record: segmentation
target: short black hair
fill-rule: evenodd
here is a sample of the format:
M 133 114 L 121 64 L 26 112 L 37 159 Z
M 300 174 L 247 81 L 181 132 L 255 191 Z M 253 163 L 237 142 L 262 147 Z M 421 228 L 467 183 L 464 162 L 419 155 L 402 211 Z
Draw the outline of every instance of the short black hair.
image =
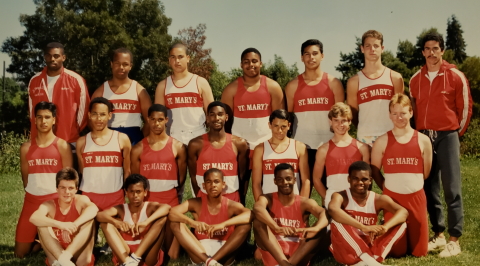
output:
M 58 189 L 59 184 L 62 180 L 73 181 L 75 181 L 75 187 L 78 188 L 79 178 L 78 172 L 73 168 L 71 167 L 66 167 L 57 172 L 56 177 L 56 186 Z
M 321 42 L 317 39 L 310 39 L 301 44 L 301 55 L 303 55 L 305 48 L 307 48 L 309 46 L 315 45 L 319 47 L 321 53 L 323 54 L 323 46 L 322 42 Z
M 348 175 L 351 176 L 354 171 L 367 171 L 369 172 L 369 176 L 371 176 L 372 171 L 371 168 L 370 164 L 369 164 L 364 161 L 356 161 L 349 166 L 348 171 Z
M 132 174 L 128 176 L 124 182 L 123 188 L 124 190 L 128 190 L 129 186 L 139 183 L 142 183 L 144 189 L 147 190 L 149 189 L 149 182 L 147 178 L 142 175 L 138 174 Z
M 55 104 L 50 102 L 42 101 L 35 105 L 34 112 L 35 116 L 36 116 L 38 111 L 41 110 L 49 110 L 52 114 L 53 117 L 56 117 L 57 109 Z
M 252 52 L 257 54 L 259 57 L 261 62 L 261 53 L 255 48 L 250 47 L 250 48 L 245 49 L 241 54 L 241 60 L 243 60 L 243 57 L 247 54 Z
M 226 112 L 227 109 L 225 104 L 219 101 L 214 101 L 210 103 L 207 108 L 207 115 L 211 109 L 218 106 L 223 108 Z
M 163 113 L 166 118 L 167 116 L 168 111 L 167 109 L 164 105 L 158 104 L 153 104 L 149 107 L 148 112 L 148 116 L 149 116 L 154 112 L 159 112 Z
M 189 54 L 189 50 L 186 44 L 182 42 L 175 42 L 177 43 L 173 43 L 169 48 L 169 53 L 175 48 L 183 48 L 188 56 Z
M 48 43 L 44 49 L 44 54 L 47 54 L 51 49 L 55 49 L 57 48 L 61 50 L 62 56 L 64 53 L 64 48 L 63 44 L 62 44 L 58 42 L 51 42 L 49 43 Z
M 219 173 L 221 176 L 223 182 L 224 178 L 224 173 L 220 170 L 216 168 L 211 168 L 206 171 L 205 172 L 203 176 L 204 181 L 205 180 L 207 176 L 211 174 L 212 173 Z
M 111 62 L 114 62 L 115 58 L 117 54 L 129 54 L 130 56 L 130 62 L 133 63 L 133 54 L 128 48 L 122 47 L 121 48 L 115 49 L 112 53 L 111 58 Z
M 277 165 L 276 165 L 274 169 L 274 178 L 276 177 L 278 172 L 285 170 L 292 170 L 290 171 L 294 172 L 294 169 L 292 165 L 287 163 L 281 163 Z
M 114 111 L 114 107 L 112 103 L 107 99 L 103 97 L 95 97 L 90 103 L 89 107 L 89 111 L 91 111 L 93 108 L 94 104 L 105 104 L 108 108 L 109 113 L 110 113 Z
M 441 49 L 441 51 L 444 51 L 445 47 L 443 36 L 437 32 L 429 32 L 423 37 L 422 41 L 422 45 L 421 50 L 424 50 L 424 45 L 425 47 L 426 42 L 430 41 L 434 41 L 439 42 L 439 45 Z
M 284 109 L 278 109 L 274 111 L 273 111 L 269 117 L 269 122 L 272 123 L 275 118 L 282 119 L 286 120 L 290 122 L 291 116 L 290 118 L 290 113 L 289 113 Z

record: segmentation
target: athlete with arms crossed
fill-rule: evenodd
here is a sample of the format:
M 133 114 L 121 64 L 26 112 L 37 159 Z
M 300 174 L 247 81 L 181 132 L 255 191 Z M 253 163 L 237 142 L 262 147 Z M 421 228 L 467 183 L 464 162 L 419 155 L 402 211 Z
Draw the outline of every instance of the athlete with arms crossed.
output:
M 328 207 L 328 212 L 332 218 L 331 227 L 331 244 L 330 249 L 336 261 L 342 264 L 353 265 L 382 265 L 381 263 L 389 253 L 392 246 L 404 235 L 406 226 L 406 220 L 408 216 L 408 211 L 392 200 L 389 196 L 377 194 L 368 190 L 372 182 L 370 165 L 366 162 L 362 161 L 356 161 L 348 168 L 348 181 L 351 187 L 341 192 L 334 192 Z M 378 213 L 383 210 L 384 213 L 388 212 L 392 214 L 392 218 L 387 221 L 382 225 L 377 225 Z
M 137 174 L 132 174 L 125 180 L 124 187 L 129 203 L 114 206 L 97 214 L 97 219 L 114 254 L 112 261 L 117 265 L 122 262 L 121 266 L 135 266 L 139 265 L 156 266 L 160 266 L 163 260 L 160 255 L 160 251 L 165 235 L 164 229 L 170 208 L 169 204 L 160 204 L 156 202 L 143 201 L 148 194 L 149 182 L 144 176 Z
M 225 187 L 225 183 L 223 173 L 219 169 L 211 168 L 205 172 L 203 187 L 207 193 L 199 197 L 190 199 L 171 209 L 169 216 L 171 223 L 171 228 L 182 247 L 185 249 L 194 265 L 218 266 L 219 265 L 231 265 L 234 261 L 236 254 L 250 232 L 252 217 L 251 211 L 239 203 L 228 199 L 222 196 L 222 192 Z M 192 213 L 194 220 L 184 214 L 188 212 Z M 186 225 L 195 229 L 194 234 L 189 230 Z
M 315 188 L 323 200 L 323 204 L 327 208 L 333 192 L 342 191 L 349 188 L 348 177 L 348 168 L 353 162 L 362 160 L 370 164 L 370 147 L 366 144 L 356 140 L 349 135 L 349 131 L 352 119 L 352 113 L 349 106 L 342 102 L 339 102 L 334 104 L 328 114 L 330 129 L 334 134 L 333 138 L 319 147 L 316 157 L 313 175 L 313 181 Z M 326 169 L 327 177 L 325 186 L 322 181 L 322 176 L 325 168 Z
M 364 68 L 347 81 L 347 104 L 351 107 L 353 114 L 353 122 L 357 129 L 357 139 L 371 146 L 377 138 L 393 128 L 392 123 L 387 114 L 389 101 L 394 94 L 404 92 L 404 83 L 401 74 L 390 69 L 383 65 L 381 61 L 381 55 L 384 51 L 383 40 L 383 36 L 380 32 L 373 30 L 369 30 L 362 35 L 362 43 L 360 47 L 365 59 L 364 64 Z
M 272 137 L 268 140 L 260 144 L 255 148 L 253 156 L 252 183 L 252 188 L 255 202 L 263 194 L 272 193 L 277 191 L 277 187 L 274 182 L 274 167 L 280 163 L 288 163 L 293 166 L 296 182 L 293 189 L 295 194 L 299 194 L 305 198 L 309 198 L 310 192 L 310 184 L 308 162 L 308 157 L 305 144 L 285 136 L 290 128 L 290 115 L 285 109 L 275 110 L 270 116 L 268 124 L 272 133 Z
M 226 186 L 223 196 L 235 201 L 240 202 L 239 187 L 240 181 L 248 166 L 248 143 L 243 139 L 225 132 L 225 123 L 229 118 L 227 113 L 225 104 L 221 102 L 216 101 L 209 104 L 207 111 L 207 123 L 209 130 L 208 132 L 191 140 L 188 146 L 188 158 L 189 172 L 192 177 L 192 190 L 197 197 L 207 194 L 202 185 L 204 172 L 211 168 L 217 168 L 223 172 Z
M 44 202 L 58 197 L 55 182 L 56 173 L 64 167 L 72 167 L 72 153 L 70 147 L 66 141 L 55 136 L 52 129 L 56 122 L 56 106 L 52 103 L 43 101 L 36 104 L 34 111 L 35 117 L 35 124 L 37 131 L 37 135 L 30 140 L 22 144 L 20 151 L 20 163 L 22 180 L 25 191 L 24 203 L 22 209 L 17 225 L 15 239 L 15 244 L 14 253 L 16 257 L 22 258 L 31 252 L 39 250 L 40 245 L 36 244 L 35 239 L 37 232 L 37 228 L 28 220 L 33 212 Z
M 112 71 L 112 78 L 103 84 L 93 93 L 92 98 L 103 97 L 109 100 L 114 105 L 114 109 L 112 117 L 108 124 L 110 128 L 127 134 L 133 146 L 145 136 L 149 134 L 147 119 L 147 111 L 151 104 L 151 100 L 145 88 L 136 81 L 129 78 L 129 73 L 133 66 L 133 54 L 128 48 L 120 48 L 113 51 L 113 53 L 110 64 Z M 143 118 L 143 134 L 142 131 L 142 116 Z
M 293 189 L 296 182 L 293 168 L 290 164 L 282 163 L 275 167 L 274 172 L 275 177 L 274 182 L 277 187 L 278 192 L 266 194 L 262 194 L 254 206 L 255 221 L 253 222 L 255 239 L 262 255 L 263 264 L 267 266 L 282 265 L 308 265 L 310 260 L 314 256 L 322 242 L 326 239 L 326 227 L 328 223 L 324 209 L 319 206 L 314 200 L 297 195 L 295 195 Z M 310 213 L 318 219 L 317 223 L 313 227 L 308 227 L 308 220 Z
M 429 137 L 413 129 L 410 125 L 410 119 L 413 115 L 413 109 L 408 96 L 396 93 L 390 102 L 390 116 L 395 128 L 383 135 L 374 143 L 372 151 L 372 174 L 379 187 L 383 189 L 383 194 L 389 196 L 409 212 L 407 232 L 404 239 L 392 248 L 392 254 L 399 257 L 407 252 L 417 257 L 426 256 L 428 251 L 429 233 L 427 215 L 427 204 L 424 189 L 424 181 L 429 175 L 432 164 L 432 148 Z M 392 213 L 385 213 L 385 221 L 391 220 Z M 379 171 L 383 168 L 384 175 Z
M 93 255 L 94 239 L 94 219 L 98 211 L 96 205 L 90 201 L 88 197 L 76 194 L 78 190 L 79 177 L 77 171 L 70 167 L 67 167 L 60 170 L 56 176 L 56 183 L 58 198 L 44 202 L 40 206 L 30 217 L 30 222 L 37 226 L 42 246 L 47 256 L 46 264 L 54 266 L 93 266 L 95 260 Z

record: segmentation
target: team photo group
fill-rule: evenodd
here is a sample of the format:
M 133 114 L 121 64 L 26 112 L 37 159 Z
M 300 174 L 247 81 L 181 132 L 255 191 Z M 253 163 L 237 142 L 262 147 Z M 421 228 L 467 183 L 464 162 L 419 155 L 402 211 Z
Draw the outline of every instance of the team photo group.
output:
M 45 264 L 53 266 L 95 265 L 94 245 L 105 238 L 104 254 L 112 253 L 112 265 L 165 265 L 185 253 L 189 260 L 188 265 L 233 265 L 249 240 L 255 239 L 251 255 L 264 265 L 308 265 L 314 256 L 330 252 L 338 263 L 344 265 L 382 265 L 386 257 L 423 256 L 434 250 L 435 256 L 450 257 L 461 253 L 460 243 L 464 222 L 461 186 L 459 137 L 466 132 L 472 112 L 472 100 L 468 82 L 463 73 L 442 58 L 445 48 L 443 36 L 430 32 L 421 40 L 425 65 L 413 75 L 406 91 L 402 75 L 382 65 L 383 35 L 374 29 L 363 33 L 360 49 L 364 56 L 363 69 L 347 81 L 346 89 L 338 79 L 322 70 L 323 43 L 313 38 L 299 45 L 305 70 L 282 89 L 276 81 L 261 74 L 262 60 L 260 51 L 249 47 L 240 54 L 241 76 L 225 87 L 219 101 L 215 101 L 210 85 L 205 78 L 189 72 L 189 51 L 184 43 L 174 43 L 169 50 L 170 76 L 158 83 L 153 100 L 143 86 L 129 77 L 134 55 L 127 47 L 113 50 L 110 64 L 112 77 L 99 86 L 90 97 L 84 78 L 62 66 L 66 59 L 64 45 L 53 41 L 44 48 L 45 68 L 31 78 L 28 88 L 31 137 L 20 149 L 21 172 L 25 196 L 15 235 L 15 255 L 20 258 L 42 249 L 46 255 Z M 321 196 L 321 202 L 310 198 L 314 190 Z M 355 139 L 348 132 L 353 124 L 357 130 Z M 247 201 L 254 201 L 252 209 L 245 208 Z M 193 198 L 183 197 L 187 190 L 192 192 Z M 375 182 L 382 194 L 372 191 Z M 443 204 L 448 206 L 444 216 Z

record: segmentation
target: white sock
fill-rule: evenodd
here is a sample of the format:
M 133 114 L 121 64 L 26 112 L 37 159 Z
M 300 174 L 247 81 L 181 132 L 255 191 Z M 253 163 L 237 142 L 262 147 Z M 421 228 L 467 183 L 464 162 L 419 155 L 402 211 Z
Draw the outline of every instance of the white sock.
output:
M 219 262 L 213 259 L 214 258 L 209 258 L 208 260 L 207 258 L 206 265 L 207 266 L 212 265 L 216 265 L 216 264 L 220 265 L 222 264 L 218 263 Z
M 361 260 L 365 262 L 365 263 L 370 266 L 379 265 L 383 265 L 377 261 L 371 256 L 367 253 L 364 253 L 359 256 Z
M 138 262 L 139 261 L 141 260 L 141 257 L 137 256 L 135 253 L 131 253 L 130 256 L 131 257 Z

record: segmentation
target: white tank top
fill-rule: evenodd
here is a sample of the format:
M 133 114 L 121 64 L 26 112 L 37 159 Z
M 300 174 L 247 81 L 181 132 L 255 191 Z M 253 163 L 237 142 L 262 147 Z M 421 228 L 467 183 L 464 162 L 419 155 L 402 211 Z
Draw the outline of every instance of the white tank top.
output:
M 289 144 L 286 150 L 282 152 L 277 152 L 273 150 L 269 141 L 264 141 L 264 149 L 262 166 L 263 178 L 262 190 L 264 194 L 278 192 L 278 187 L 274 183 L 274 170 L 275 166 L 281 163 L 288 163 L 293 166 L 296 179 L 296 183 L 294 186 L 294 193 L 298 195 L 301 186 L 301 182 L 299 174 L 299 158 L 296 151 L 296 141 L 293 139 L 289 139 Z
M 373 191 L 369 191 L 367 200 L 365 206 L 359 206 L 353 198 L 351 194 L 350 189 L 345 189 L 348 199 L 348 203 L 344 210 L 351 216 L 361 223 L 365 225 L 376 225 L 377 223 L 378 216 L 376 212 L 375 203 L 375 194 Z M 364 233 L 358 229 L 357 232 Z
M 394 127 L 389 117 L 389 103 L 394 94 L 393 84 L 391 78 L 391 70 L 386 67 L 381 76 L 375 79 L 371 79 L 365 76 L 362 71 L 358 71 L 359 81 L 359 89 L 357 93 L 357 99 L 359 111 L 358 138 L 359 139 L 364 136 L 381 136 Z
M 187 131 L 191 132 L 205 130 L 204 124 L 206 119 L 205 113 L 203 107 L 203 100 L 200 96 L 197 84 L 198 75 L 193 74 L 191 79 L 184 87 L 177 87 L 172 80 L 171 76 L 166 79 L 165 96 L 165 105 L 168 109 L 168 114 L 169 120 L 167 126 L 167 134 L 171 135 L 173 133 L 177 131 Z
M 132 218 L 132 216 L 128 206 L 128 204 L 123 204 L 124 210 L 124 216 L 123 221 L 129 224 L 135 224 Z M 137 222 L 137 224 L 142 222 L 146 220 L 148 217 L 146 211 L 149 202 L 144 202 L 144 206 L 143 206 L 141 211 L 140 212 L 140 216 Z M 139 237 L 132 238 L 132 237 L 124 237 L 125 242 L 129 245 L 131 246 L 135 245 L 139 245 L 143 238 L 144 237 L 140 237 L 138 240 Z M 145 231 L 139 236 L 144 236 L 145 232 Z M 131 234 L 127 235 L 131 236 Z
M 114 106 L 114 111 L 108 125 L 110 127 L 116 128 L 121 127 L 142 127 L 141 112 L 141 107 L 136 88 L 137 82 L 133 79 L 131 85 L 126 92 L 119 94 L 112 91 L 107 80 L 104 85 L 103 97 L 111 101 Z
M 122 188 L 123 182 L 123 156 L 119 142 L 119 132 L 112 130 L 112 135 L 110 140 L 106 145 L 101 146 L 95 143 L 92 138 L 90 132 L 86 136 L 85 148 L 82 153 L 84 169 L 83 170 L 83 176 L 80 188 L 81 191 L 103 194 L 116 192 Z

